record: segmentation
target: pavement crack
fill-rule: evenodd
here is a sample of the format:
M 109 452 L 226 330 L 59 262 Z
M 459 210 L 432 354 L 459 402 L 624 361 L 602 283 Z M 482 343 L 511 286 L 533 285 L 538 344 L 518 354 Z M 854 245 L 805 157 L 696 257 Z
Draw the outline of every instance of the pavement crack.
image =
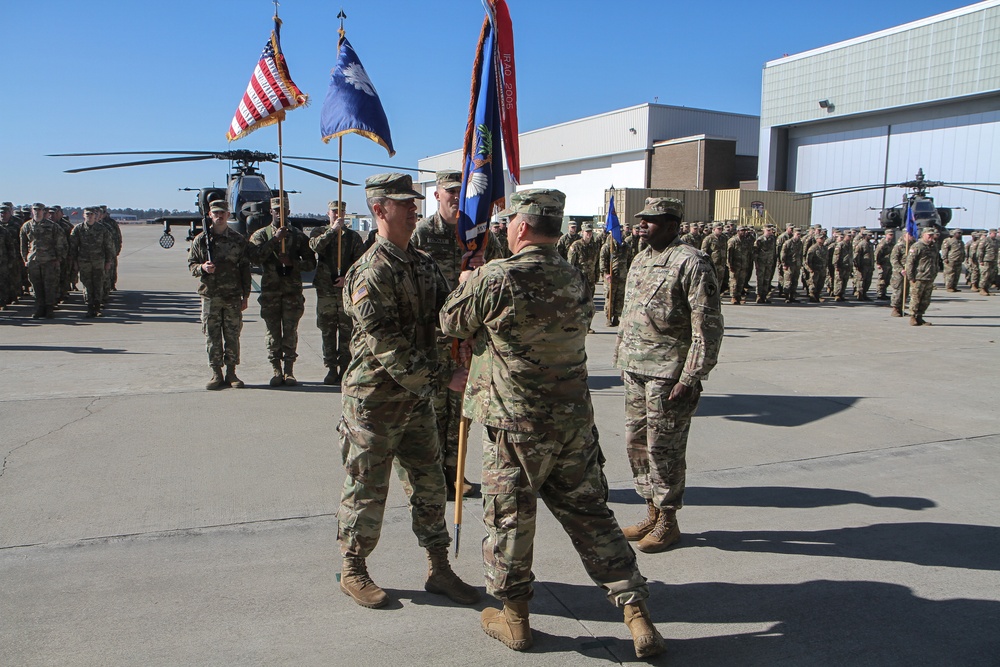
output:
M 93 405 L 99 401 L 103 397 L 94 397 L 85 407 L 86 414 L 65 423 L 43 434 L 29 440 L 11 449 L 5 455 L 0 470 L 0 479 L 4 475 L 10 458 L 15 452 L 27 446 L 36 441 L 47 437 L 62 430 L 67 427 L 88 418 L 95 413 L 91 410 Z

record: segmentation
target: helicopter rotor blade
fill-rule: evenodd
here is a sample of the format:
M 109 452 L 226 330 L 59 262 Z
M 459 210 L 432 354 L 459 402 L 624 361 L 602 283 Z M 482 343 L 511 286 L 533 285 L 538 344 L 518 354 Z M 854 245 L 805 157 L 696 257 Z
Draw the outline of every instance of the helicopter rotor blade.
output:
M 828 193 L 838 193 L 846 191 L 862 190 L 867 189 L 885 189 L 898 186 L 895 184 L 873 184 L 871 185 L 866 185 L 852 186 L 814 191 L 801 194 L 814 195 L 818 195 Z
M 356 183 L 339 179 L 335 176 L 297 165 L 283 161 L 284 166 L 286 166 L 295 169 L 336 182 L 342 183 L 343 185 L 354 186 L 359 185 Z
M 818 194 L 814 193 L 802 193 L 805 195 L 800 199 L 806 199 L 809 195 L 813 198 L 818 198 L 845 194 L 849 194 L 870 191 L 881 190 L 885 190 L 896 186 L 892 185 L 881 185 L 877 186 L 863 186 L 855 188 L 844 188 L 831 191 L 822 191 Z
M 199 161 L 213 159 L 214 155 L 201 155 L 197 156 L 181 157 L 121 163 L 65 170 L 65 173 L 79 173 L 106 169 L 135 166 L 181 162 Z
M 81 153 L 50 154 L 45 157 L 83 157 L 102 156 L 125 155 L 216 155 L 216 152 L 206 151 L 126 151 L 124 152 L 103 152 Z
M 430 170 L 392 165 L 345 160 L 343 160 L 343 164 L 347 164 L 376 167 L 406 171 L 429 173 L 435 173 L 435 170 Z M 302 160 L 309 160 L 336 163 L 340 163 L 340 159 L 323 158 L 299 156 L 285 156 L 291 159 Z
M 1000 196 L 1000 192 L 997 192 L 975 188 L 961 186 L 955 185 L 946 185 L 945 187 L 970 191 L 976 192 L 996 195 Z
M 953 182 L 951 183 L 944 183 L 943 186 L 945 187 L 958 186 L 979 186 L 996 187 L 1000 187 L 1000 183 L 982 183 L 960 182 Z

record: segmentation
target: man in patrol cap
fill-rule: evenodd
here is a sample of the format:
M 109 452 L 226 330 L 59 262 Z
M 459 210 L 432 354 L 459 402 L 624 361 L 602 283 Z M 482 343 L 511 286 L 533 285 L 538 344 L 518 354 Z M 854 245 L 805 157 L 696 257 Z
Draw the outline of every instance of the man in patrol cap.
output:
M 707 256 L 678 240 L 678 228 L 684 212 L 683 202 L 669 198 L 647 198 L 644 209 L 635 215 L 640 219 L 639 233 L 645 237 L 650 247 L 636 257 L 628 274 L 625 301 L 614 359 L 615 366 L 624 372 L 626 444 L 637 493 L 647 502 L 647 517 L 623 530 L 641 552 L 654 553 L 664 551 L 681 539 L 676 514 L 683 505 L 686 475 L 686 447 L 691 420 L 697 408 L 702 390 L 702 382 L 717 363 L 724 327 L 717 276 Z
M 446 487 L 432 399 L 441 382 L 437 325 L 437 314 L 450 289 L 435 260 L 410 242 L 417 223 L 416 200 L 423 196 L 413 190 L 411 176 L 386 172 L 366 179 L 366 200 L 379 230 L 373 245 L 347 273 L 344 288 L 346 313 L 353 319 L 352 360 L 342 383 L 342 418 L 338 428 L 346 473 L 338 516 L 338 535 L 342 556 L 341 590 L 362 606 L 376 608 L 386 605 L 389 596 L 371 580 L 365 561 L 379 541 L 393 460 L 398 464 L 419 545 L 427 550 L 429 569 L 425 589 L 463 604 L 474 604 L 480 594 L 452 572 L 447 555 L 450 538 L 445 521 Z
M 31 318 L 53 318 L 55 307 L 61 296 L 61 264 L 67 260 L 69 246 L 66 234 L 58 224 L 46 216 L 47 207 L 41 203 L 34 203 L 31 208 L 31 219 L 24 223 L 20 231 L 20 252 L 27 268 L 29 278 L 35 297 L 35 311 Z
M 649 592 L 633 553 L 607 503 L 608 491 L 588 387 L 585 343 L 588 325 L 592 317 L 591 280 L 561 258 L 555 246 L 559 237 L 565 198 L 559 190 L 533 189 L 514 193 L 511 198 L 512 218 L 507 238 L 513 256 L 466 273 L 441 310 L 440 321 L 444 333 L 463 339 L 475 339 L 464 408 L 467 417 L 486 426 L 489 442 L 483 458 L 484 521 L 487 533 L 483 547 L 488 592 L 503 602 L 503 609 L 485 608 L 481 616 L 482 630 L 515 651 L 532 647 L 528 605 L 533 593 L 532 556 L 539 496 L 568 533 L 591 578 L 602 587 L 612 603 L 622 609 L 638 657 L 648 657 L 664 651 L 663 640 L 652 623 L 645 602 Z
M 97 224 L 97 208 L 92 206 L 84 208 L 84 221 L 73 228 L 70 237 L 70 256 L 77 267 L 83 287 L 87 309 L 86 318 L 100 316 L 105 296 L 105 275 L 110 269 L 115 256 L 115 248 L 111 232 L 104 226 Z

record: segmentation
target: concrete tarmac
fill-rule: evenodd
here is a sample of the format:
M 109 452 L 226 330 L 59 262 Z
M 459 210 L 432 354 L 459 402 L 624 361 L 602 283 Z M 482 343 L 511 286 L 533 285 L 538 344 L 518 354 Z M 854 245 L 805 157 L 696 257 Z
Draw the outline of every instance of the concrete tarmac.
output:
M 368 563 L 373 577 L 394 599 L 388 609 L 364 610 L 339 591 L 335 516 L 344 475 L 335 428 L 340 415 L 340 391 L 325 385 L 312 289 L 300 329 L 298 387 L 270 389 L 262 323 L 252 298 L 242 336 L 242 390 L 204 391 L 209 376 L 194 279 L 188 274 L 184 241 L 166 252 L 157 245 L 157 227 L 125 226 L 119 284 L 102 319 L 87 320 L 77 292 L 51 321 L 30 320 L 31 302 L 0 313 L 0 457 L 0 665 L 577 665 L 636 661 L 621 615 L 587 577 L 567 537 L 547 510 L 540 510 L 535 553 L 536 592 L 530 608 L 536 647 L 525 655 L 510 651 L 479 629 L 479 610 L 494 602 L 485 596 L 479 543 L 483 535 L 481 500 L 467 499 L 457 573 L 483 591 L 484 601 L 469 609 L 423 591 L 426 561 L 410 529 L 405 497 L 394 479 L 380 545 Z M 885 302 L 725 306 L 726 339 L 691 430 L 681 545 L 665 554 L 637 556 L 651 588 L 650 610 L 669 646 L 659 665 L 1000 665 L 1000 422 L 996 416 L 1000 298 L 937 290 L 922 328 L 889 316 Z M 590 381 L 615 513 L 625 525 L 641 517 L 645 508 L 632 489 L 623 443 L 623 388 L 610 360 L 616 335 L 599 312 L 588 344 Z M 469 478 L 478 482 L 482 439 L 476 426 L 470 443 Z

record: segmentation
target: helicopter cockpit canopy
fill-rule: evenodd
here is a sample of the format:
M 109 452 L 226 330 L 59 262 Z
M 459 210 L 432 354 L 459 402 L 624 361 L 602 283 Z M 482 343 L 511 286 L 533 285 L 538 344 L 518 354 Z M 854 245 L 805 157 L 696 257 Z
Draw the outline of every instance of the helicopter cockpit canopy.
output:
M 918 226 L 923 226 L 920 222 L 935 223 L 940 224 L 940 217 L 932 199 L 918 199 L 913 202 L 912 208 L 914 220 L 917 222 Z
M 243 205 L 250 202 L 263 203 L 263 210 L 267 211 L 272 192 L 260 174 L 247 174 L 241 178 L 233 180 L 230 195 L 230 209 L 235 214 L 243 210 Z

